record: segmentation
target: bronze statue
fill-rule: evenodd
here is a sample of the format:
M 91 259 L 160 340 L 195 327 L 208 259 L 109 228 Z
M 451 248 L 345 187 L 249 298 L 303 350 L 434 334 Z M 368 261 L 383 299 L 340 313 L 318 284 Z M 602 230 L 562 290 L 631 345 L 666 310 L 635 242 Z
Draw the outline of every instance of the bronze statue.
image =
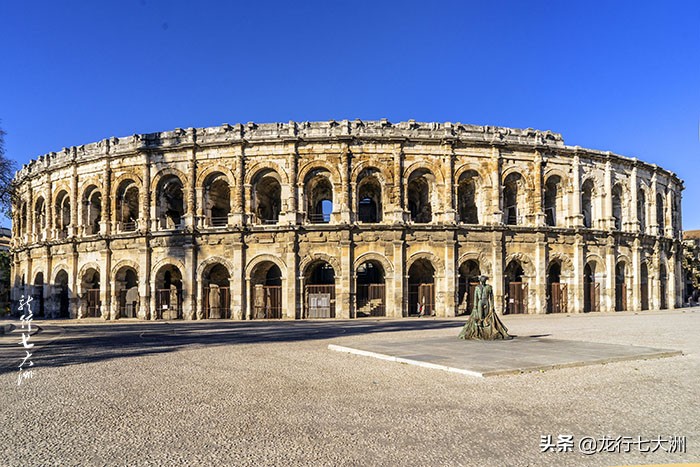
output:
M 459 338 L 464 339 L 480 339 L 484 340 L 507 339 L 511 339 L 507 329 L 496 314 L 494 309 L 493 290 L 491 286 L 486 283 L 487 277 L 482 275 L 479 280 L 480 284 L 475 288 L 474 304 L 472 312 L 466 323 L 459 334 Z

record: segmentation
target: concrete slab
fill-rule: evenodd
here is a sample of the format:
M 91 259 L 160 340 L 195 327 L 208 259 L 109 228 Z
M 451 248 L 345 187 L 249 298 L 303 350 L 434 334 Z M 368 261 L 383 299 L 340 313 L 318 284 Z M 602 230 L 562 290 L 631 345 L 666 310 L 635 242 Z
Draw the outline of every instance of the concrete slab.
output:
M 621 361 L 669 357 L 682 355 L 682 351 L 646 347 L 532 337 L 519 337 L 505 341 L 489 341 L 463 340 L 453 337 L 442 337 L 408 341 L 379 341 L 368 343 L 340 345 L 329 344 L 330 350 L 365 356 L 479 377 L 519 374 L 525 372 L 542 371 L 560 368 L 602 364 Z

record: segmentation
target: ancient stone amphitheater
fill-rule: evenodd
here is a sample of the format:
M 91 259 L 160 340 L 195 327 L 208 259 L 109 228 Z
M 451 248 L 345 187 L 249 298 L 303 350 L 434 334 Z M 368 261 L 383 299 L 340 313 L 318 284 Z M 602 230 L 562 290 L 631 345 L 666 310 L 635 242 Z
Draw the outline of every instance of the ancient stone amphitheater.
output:
M 681 179 L 658 166 L 606 152 L 565 145 L 559 133 L 457 124 L 355 120 L 302 123 L 242 124 L 113 138 L 40 156 L 17 172 L 18 196 L 13 222 L 13 299 L 33 295 L 34 311 L 38 316 L 161 319 L 259 319 L 350 318 L 370 316 L 405 317 L 419 315 L 455 316 L 469 311 L 476 277 L 487 274 L 494 287 L 496 308 L 503 313 L 549 313 L 676 308 L 681 302 Z

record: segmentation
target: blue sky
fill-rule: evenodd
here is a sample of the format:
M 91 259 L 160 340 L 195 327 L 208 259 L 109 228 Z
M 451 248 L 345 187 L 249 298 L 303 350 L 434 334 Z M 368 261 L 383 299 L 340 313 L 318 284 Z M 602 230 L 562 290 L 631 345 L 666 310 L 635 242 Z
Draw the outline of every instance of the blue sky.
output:
M 521 2 L 381 2 L 375 1 L 233 2 L 125 0 L 117 2 L 36 1 L 28 2 L 0 0 L 0 123 L 6 132 L 6 154 L 22 163 L 45 153 L 110 137 L 190 127 L 214 126 L 222 123 L 359 119 L 446 121 L 549 130 L 562 133 L 567 144 L 611 151 L 658 164 L 685 179 L 683 228 L 700 230 L 700 1 Z

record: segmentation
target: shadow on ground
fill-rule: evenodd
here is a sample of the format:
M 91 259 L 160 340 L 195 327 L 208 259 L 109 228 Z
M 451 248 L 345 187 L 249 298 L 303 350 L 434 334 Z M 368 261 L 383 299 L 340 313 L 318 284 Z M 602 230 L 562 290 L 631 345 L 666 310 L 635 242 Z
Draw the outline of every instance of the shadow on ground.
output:
M 393 321 L 376 320 L 282 322 L 232 322 L 228 321 L 131 323 L 115 324 L 92 324 L 61 326 L 56 322 L 49 324 L 35 323 L 39 328 L 39 332 L 31 338 L 30 342 L 35 342 L 35 347 L 30 349 L 35 367 L 57 367 L 90 363 L 119 358 L 124 358 L 171 352 L 183 349 L 209 346 L 288 342 L 329 339 L 337 337 L 362 334 L 444 329 L 462 326 L 465 322 L 456 320 L 416 320 Z M 22 335 L 19 328 L 0 339 L 0 374 L 15 371 L 26 353 L 20 343 Z

